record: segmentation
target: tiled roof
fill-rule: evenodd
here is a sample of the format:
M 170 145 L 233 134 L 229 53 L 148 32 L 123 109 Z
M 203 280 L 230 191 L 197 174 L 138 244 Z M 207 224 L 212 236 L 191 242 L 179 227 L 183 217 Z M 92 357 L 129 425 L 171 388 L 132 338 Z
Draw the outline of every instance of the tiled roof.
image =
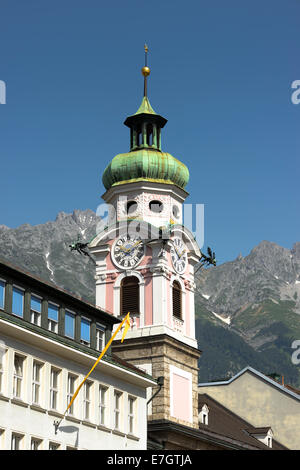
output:
M 270 427 L 256 428 L 228 409 L 206 394 L 198 394 L 198 409 L 200 410 L 205 403 L 209 408 L 208 421 L 207 425 L 199 423 L 199 430 L 207 431 L 219 435 L 224 436 L 261 450 L 269 450 L 269 448 L 251 435 L 256 434 L 258 429 L 263 430 L 262 434 L 267 433 Z M 272 449 L 277 450 L 284 450 L 287 448 L 273 439 Z
M 228 385 L 237 379 L 245 373 L 249 373 L 252 374 L 258 378 L 271 385 L 276 387 L 279 390 L 291 396 L 297 400 L 300 400 L 300 391 L 297 389 L 289 385 L 283 385 L 279 382 L 260 372 L 254 369 L 250 366 L 245 367 L 245 368 L 229 379 L 225 379 L 221 381 L 216 381 L 203 383 L 199 383 L 198 386 L 199 388 L 203 387 L 218 386 Z

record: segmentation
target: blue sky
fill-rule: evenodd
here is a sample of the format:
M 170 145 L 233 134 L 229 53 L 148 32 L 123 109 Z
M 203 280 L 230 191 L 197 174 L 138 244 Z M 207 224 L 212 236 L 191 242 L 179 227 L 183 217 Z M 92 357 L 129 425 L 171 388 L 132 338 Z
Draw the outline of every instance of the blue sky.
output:
M 144 58 L 143 44 L 148 43 L 151 74 L 149 82 L 149 98 L 154 109 L 168 119 L 163 135 L 163 149 L 186 163 L 190 171 L 188 203 L 205 203 L 205 245 L 214 248 L 219 263 L 233 259 L 240 253 L 246 255 L 262 240 L 273 241 L 287 248 L 300 239 L 299 195 L 300 106 L 291 103 L 291 83 L 300 78 L 299 42 L 300 4 L 298 0 L 278 1 L 263 1 L 217 0 L 212 2 L 167 0 L 161 1 L 45 0 L 3 0 L 1 4 L 0 55 L 0 80 L 5 81 L 7 89 L 6 105 L 0 105 L 1 210 L 0 223 L 14 228 L 24 223 L 39 224 L 54 219 L 59 211 L 71 212 L 75 209 L 96 209 L 104 191 L 101 179 L 104 168 L 117 153 L 126 152 L 129 146 L 129 133 L 122 121 L 136 111 L 142 99 L 143 81 L 140 71 Z

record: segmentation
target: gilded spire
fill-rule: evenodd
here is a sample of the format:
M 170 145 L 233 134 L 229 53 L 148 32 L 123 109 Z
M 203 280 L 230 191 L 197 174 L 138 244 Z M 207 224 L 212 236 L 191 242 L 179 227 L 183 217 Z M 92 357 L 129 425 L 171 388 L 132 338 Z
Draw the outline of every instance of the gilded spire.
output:
M 149 50 L 147 44 L 144 45 L 145 55 L 145 64 L 143 68 L 141 70 L 144 77 L 144 97 L 147 97 L 147 78 L 150 74 L 150 69 L 147 64 L 147 60 L 148 50 Z

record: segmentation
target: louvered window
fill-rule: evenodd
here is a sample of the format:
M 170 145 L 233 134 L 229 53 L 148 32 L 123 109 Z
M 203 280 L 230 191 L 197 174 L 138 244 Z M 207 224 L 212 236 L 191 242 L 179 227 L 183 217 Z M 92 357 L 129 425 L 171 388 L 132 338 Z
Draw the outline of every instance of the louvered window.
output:
M 174 281 L 172 289 L 173 297 L 173 316 L 177 318 L 182 319 L 182 299 L 181 288 L 180 284 L 176 281 Z
M 122 316 L 128 313 L 128 312 L 133 313 L 139 313 L 139 279 L 134 276 L 131 276 L 124 278 L 121 284 L 121 307 L 120 312 Z

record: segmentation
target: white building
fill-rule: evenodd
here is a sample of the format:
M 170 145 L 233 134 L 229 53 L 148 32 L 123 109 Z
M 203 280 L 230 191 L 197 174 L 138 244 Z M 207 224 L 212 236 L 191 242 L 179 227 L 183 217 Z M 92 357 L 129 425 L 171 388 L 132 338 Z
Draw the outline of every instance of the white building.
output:
M 52 285 L 41 281 L 4 262 L 0 263 L 0 449 L 105 449 L 124 450 L 147 449 L 147 414 L 146 394 L 147 388 L 156 384 L 152 377 L 108 352 L 100 362 L 80 391 L 72 407 L 56 430 L 54 423 L 60 421 L 74 392 L 92 366 L 110 337 L 113 325 L 119 322 L 116 318 Z

